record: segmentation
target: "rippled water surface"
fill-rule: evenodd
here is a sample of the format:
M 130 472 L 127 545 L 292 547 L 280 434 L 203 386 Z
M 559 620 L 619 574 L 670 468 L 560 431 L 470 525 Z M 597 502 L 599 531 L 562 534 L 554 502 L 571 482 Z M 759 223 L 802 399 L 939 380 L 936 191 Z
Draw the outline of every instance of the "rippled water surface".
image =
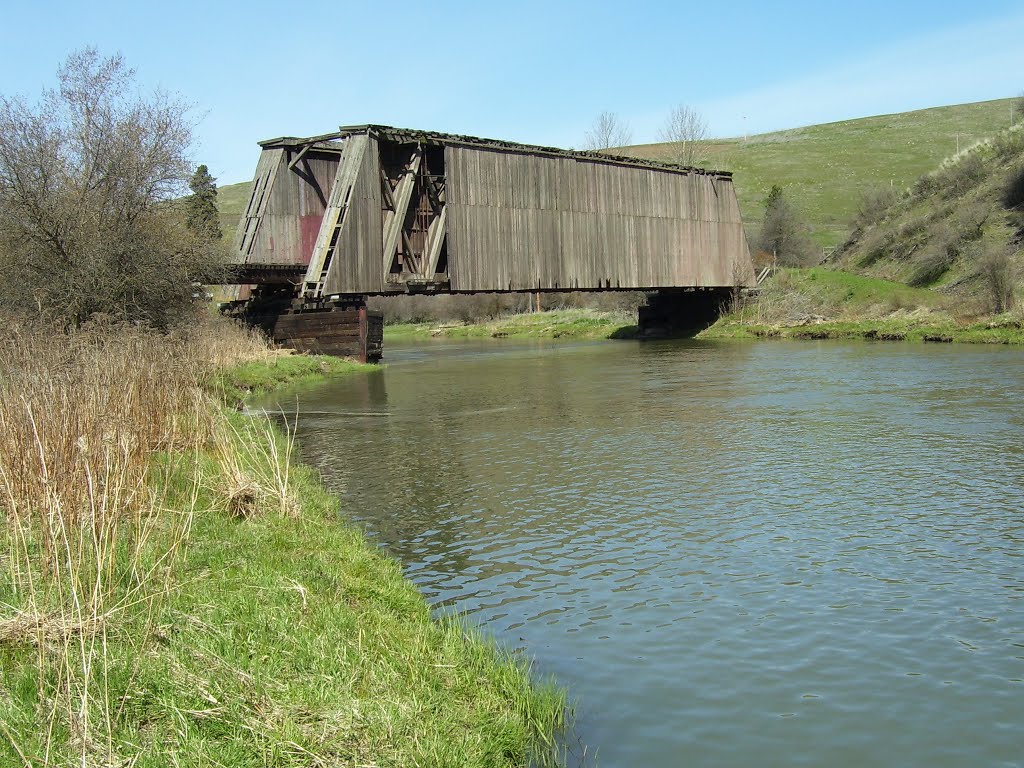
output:
M 395 557 L 435 605 L 464 612 L 509 647 L 521 648 L 570 690 L 579 714 L 573 760 L 597 766 L 819 765 L 1024 766 L 1024 417 L 1024 353 L 1018 350 L 875 343 L 643 344 L 610 342 L 533 345 L 496 343 L 387 346 L 387 369 L 307 389 L 298 395 L 300 451 L 344 498 L 344 508 Z

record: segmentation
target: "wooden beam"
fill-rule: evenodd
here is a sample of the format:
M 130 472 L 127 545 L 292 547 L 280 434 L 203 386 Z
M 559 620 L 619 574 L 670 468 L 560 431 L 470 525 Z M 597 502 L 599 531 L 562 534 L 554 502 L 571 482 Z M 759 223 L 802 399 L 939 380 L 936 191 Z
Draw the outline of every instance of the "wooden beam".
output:
M 394 211 L 395 203 L 390 180 L 385 170 L 381 167 L 380 171 L 382 196 L 384 205 L 390 210 Z
M 303 283 L 303 295 L 317 299 L 322 293 L 324 280 L 329 269 L 339 235 L 345 223 L 349 200 L 363 161 L 369 142 L 368 137 L 356 135 L 346 140 L 335 179 L 331 191 L 328 206 L 324 214 Z
M 297 155 L 289 162 L 288 166 L 289 170 L 294 170 L 295 166 L 297 166 L 299 162 L 301 162 L 310 149 L 310 145 L 307 144 L 301 148 Z
M 394 198 L 394 210 L 385 213 L 383 227 L 383 269 L 385 275 L 389 274 L 397 246 L 399 237 L 402 232 L 408 208 L 414 189 L 422 158 L 422 152 L 417 148 L 414 152 L 412 158 L 395 191 Z
M 432 278 L 436 272 L 442 244 L 446 234 L 446 226 L 447 206 L 441 208 L 440 214 L 431 222 L 428 233 L 426 250 L 421 275 L 427 278 Z

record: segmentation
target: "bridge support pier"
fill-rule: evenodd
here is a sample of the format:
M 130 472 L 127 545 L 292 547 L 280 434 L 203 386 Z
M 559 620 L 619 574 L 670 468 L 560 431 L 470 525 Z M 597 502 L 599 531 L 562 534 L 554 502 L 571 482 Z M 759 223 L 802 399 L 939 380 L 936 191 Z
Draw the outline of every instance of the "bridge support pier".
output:
M 290 287 L 282 290 L 259 291 L 250 299 L 226 308 L 226 313 L 238 318 L 250 326 L 259 328 L 278 345 L 300 352 L 352 358 L 364 363 L 378 361 L 382 355 L 383 331 L 383 314 L 366 308 L 366 296 L 348 296 L 329 301 L 307 302 L 293 298 L 295 292 Z
M 647 304 L 638 308 L 638 325 L 640 338 L 657 338 L 690 337 L 711 326 L 719 317 L 731 296 L 731 288 L 699 288 L 695 289 L 664 289 L 648 294 Z

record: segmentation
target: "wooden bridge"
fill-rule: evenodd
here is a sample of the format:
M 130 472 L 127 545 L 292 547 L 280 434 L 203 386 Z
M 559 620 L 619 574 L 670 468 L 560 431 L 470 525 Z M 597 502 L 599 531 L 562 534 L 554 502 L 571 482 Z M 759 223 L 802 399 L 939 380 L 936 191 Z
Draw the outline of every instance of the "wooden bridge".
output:
M 642 326 L 714 304 L 734 288 L 756 282 L 730 174 L 629 158 L 374 125 L 361 125 L 310 138 L 277 138 L 263 143 L 250 198 L 234 240 L 235 281 L 255 287 L 243 312 L 285 344 L 300 349 L 375 359 L 381 355 L 381 317 L 365 309 L 367 296 L 409 293 L 638 290 L 657 292 L 640 319 Z

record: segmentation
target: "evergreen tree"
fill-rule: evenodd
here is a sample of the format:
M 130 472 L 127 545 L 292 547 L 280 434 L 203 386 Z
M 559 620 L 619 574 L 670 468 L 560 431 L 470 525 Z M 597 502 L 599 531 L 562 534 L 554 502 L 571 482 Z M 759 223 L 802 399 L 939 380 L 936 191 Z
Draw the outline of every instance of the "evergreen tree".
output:
M 765 211 L 761 229 L 757 241 L 758 249 L 773 256 L 779 266 L 806 266 L 814 262 L 814 249 L 808 237 L 806 226 L 785 197 L 781 188 L 777 185 L 773 185 L 765 201 Z
M 213 241 L 219 241 L 222 236 L 218 215 L 216 179 L 210 174 L 208 168 L 205 164 L 200 164 L 192 176 L 189 184 L 192 194 L 187 200 L 186 221 L 189 229 L 204 238 Z

